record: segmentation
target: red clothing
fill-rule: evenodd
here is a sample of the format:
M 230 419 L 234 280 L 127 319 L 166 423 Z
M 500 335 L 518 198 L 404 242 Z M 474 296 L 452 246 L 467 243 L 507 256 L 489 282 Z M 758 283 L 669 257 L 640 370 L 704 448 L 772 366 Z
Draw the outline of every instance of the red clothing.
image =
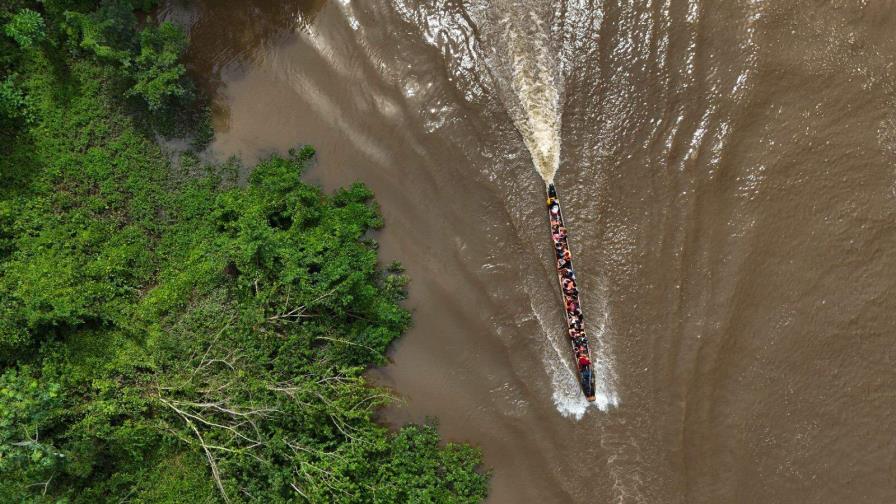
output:
M 590 365 L 591 362 L 587 355 L 583 354 L 579 357 L 579 368 L 584 367 Z

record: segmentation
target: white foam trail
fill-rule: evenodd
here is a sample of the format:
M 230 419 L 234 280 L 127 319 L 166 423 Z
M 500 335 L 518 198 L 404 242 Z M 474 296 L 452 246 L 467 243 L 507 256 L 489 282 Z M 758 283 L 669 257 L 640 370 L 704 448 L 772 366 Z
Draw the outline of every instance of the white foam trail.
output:
M 519 100 L 522 114 L 515 114 L 515 125 L 520 132 L 533 160 L 535 167 L 546 183 L 551 183 L 559 167 L 560 145 L 560 92 L 546 61 L 547 49 L 540 45 L 530 49 L 532 39 L 511 30 L 508 39 L 512 62 L 511 73 L 511 85 Z
M 559 167 L 560 151 L 560 131 L 561 123 L 560 108 L 561 88 L 556 65 L 558 61 L 557 55 L 552 55 L 549 30 L 540 14 L 534 10 L 522 19 L 505 10 L 502 17 L 500 37 L 506 44 L 507 53 L 510 57 L 509 79 L 512 95 L 504 93 L 504 100 L 531 156 L 535 167 L 546 183 L 551 183 Z M 527 23 L 527 28 L 515 23 Z
M 450 0 L 435 0 L 423 3 L 407 0 L 394 0 L 395 9 L 404 19 L 421 27 L 423 39 L 446 55 L 446 63 L 453 78 L 464 84 L 459 87 L 468 101 L 475 102 L 494 91 L 505 106 L 531 155 L 535 168 L 546 182 L 551 182 L 559 166 L 561 117 L 562 75 L 560 53 L 552 48 L 550 4 L 531 5 L 514 0 L 468 1 L 460 7 Z M 492 84 L 495 89 L 482 89 Z

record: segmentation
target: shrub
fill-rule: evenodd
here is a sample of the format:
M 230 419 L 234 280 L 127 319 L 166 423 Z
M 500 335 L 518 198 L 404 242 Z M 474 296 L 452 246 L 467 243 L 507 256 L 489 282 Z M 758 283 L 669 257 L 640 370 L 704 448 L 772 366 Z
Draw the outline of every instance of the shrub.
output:
M 42 16 L 37 12 L 27 8 L 21 10 L 13 17 L 11 21 L 4 26 L 4 33 L 15 40 L 22 49 L 28 49 L 44 40 L 46 27 Z

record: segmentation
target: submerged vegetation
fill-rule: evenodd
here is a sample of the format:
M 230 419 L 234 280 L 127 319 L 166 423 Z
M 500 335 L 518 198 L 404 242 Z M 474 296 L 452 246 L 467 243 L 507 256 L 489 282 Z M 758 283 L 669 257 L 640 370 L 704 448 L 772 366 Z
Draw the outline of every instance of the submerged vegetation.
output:
M 236 185 L 237 162 L 208 165 L 189 152 L 172 164 L 153 140 L 156 135 L 188 134 L 207 143 L 206 116 L 179 60 L 187 38 L 172 24 L 140 26 L 136 13 L 152 7 L 152 1 L 5 0 L 0 6 L 0 416 L 0 502 L 477 502 L 485 496 L 486 476 L 476 470 L 480 453 L 466 445 L 441 445 L 434 425 L 407 426 L 395 433 L 373 422 L 372 413 L 391 399 L 387 393 L 367 385 L 361 375 L 366 366 L 383 363 L 385 350 L 410 324 L 409 313 L 401 307 L 406 279 L 398 265 L 378 269 L 376 245 L 367 232 L 383 225 L 368 189 L 358 184 L 329 195 L 299 180 L 315 152 L 308 146 L 265 160 L 253 169 L 245 187 Z

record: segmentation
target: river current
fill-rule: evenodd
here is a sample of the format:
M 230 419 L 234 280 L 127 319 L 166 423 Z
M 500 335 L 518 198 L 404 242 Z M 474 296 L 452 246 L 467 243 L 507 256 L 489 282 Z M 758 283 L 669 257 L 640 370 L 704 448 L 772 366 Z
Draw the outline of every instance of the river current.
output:
M 189 70 L 212 101 L 217 137 L 209 152 L 218 159 L 239 154 L 247 163 L 305 142 L 317 147 L 319 161 L 306 177 L 328 189 L 361 180 L 374 190 L 387 225 L 377 236 L 383 261 L 401 260 L 412 280 L 408 305 L 414 312 L 414 327 L 393 347 L 390 366 L 369 372 L 372 380 L 394 390 L 404 400 L 382 412 L 382 421 L 394 425 L 438 416 L 444 438 L 479 445 L 493 474 L 489 502 L 748 503 L 879 503 L 896 501 L 896 338 L 896 10 L 886 1 L 649 0 L 645 2 L 496 0 L 171 1 L 158 14 L 185 27 L 190 34 Z M 588 327 L 598 361 L 598 401 L 586 403 L 574 378 L 544 212 L 544 179 L 554 179 L 563 201 Z

